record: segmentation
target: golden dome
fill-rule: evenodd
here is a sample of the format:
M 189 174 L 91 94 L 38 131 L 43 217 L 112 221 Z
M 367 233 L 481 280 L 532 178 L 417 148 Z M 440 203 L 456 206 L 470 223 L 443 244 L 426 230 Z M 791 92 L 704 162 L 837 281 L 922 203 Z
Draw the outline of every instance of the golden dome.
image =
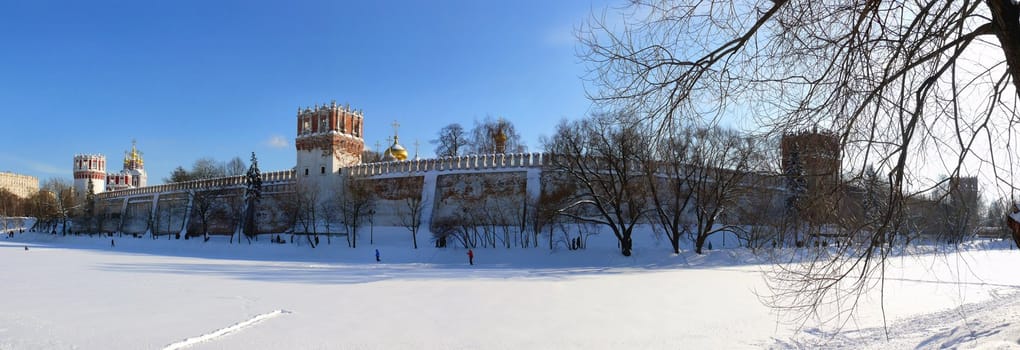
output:
M 507 141 L 507 137 L 502 128 L 499 128 L 497 132 L 496 132 L 494 136 L 494 140 L 498 143 L 502 144 L 506 142 Z
M 144 163 L 141 153 L 137 150 L 135 140 L 132 143 L 132 148 L 130 152 L 125 152 L 124 163 L 124 168 L 127 169 L 142 168 Z
M 402 161 L 408 159 L 408 153 L 406 149 L 398 143 L 397 137 L 395 135 L 393 145 L 387 149 L 384 153 L 384 159 Z

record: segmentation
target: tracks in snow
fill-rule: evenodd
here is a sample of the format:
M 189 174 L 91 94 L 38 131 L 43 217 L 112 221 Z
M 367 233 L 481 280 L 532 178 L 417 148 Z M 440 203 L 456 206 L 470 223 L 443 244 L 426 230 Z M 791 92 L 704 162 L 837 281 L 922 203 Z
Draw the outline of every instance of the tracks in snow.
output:
M 187 348 L 202 342 L 209 341 L 244 329 L 255 325 L 261 322 L 291 312 L 284 310 L 276 310 L 271 312 L 258 315 L 239 323 L 199 336 L 185 339 L 181 341 L 165 346 L 162 350 L 174 350 Z

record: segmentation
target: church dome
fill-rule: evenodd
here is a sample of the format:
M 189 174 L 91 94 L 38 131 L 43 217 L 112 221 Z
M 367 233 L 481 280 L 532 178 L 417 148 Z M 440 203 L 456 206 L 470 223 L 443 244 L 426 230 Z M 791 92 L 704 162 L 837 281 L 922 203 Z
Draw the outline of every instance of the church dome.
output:
M 128 169 L 144 168 L 144 161 L 140 152 L 137 150 L 135 140 L 132 143 L 132 148 L 130 152 L 125 152 L 124 162 L 123 160 L 125 170 Z
M 402 161 L 408 159 L 408 153 L 406 149 L 398 143 L 397 139 L 395 136 L 393 145 L 387 149 L 384 153 L 383 159 L 389 161 Z

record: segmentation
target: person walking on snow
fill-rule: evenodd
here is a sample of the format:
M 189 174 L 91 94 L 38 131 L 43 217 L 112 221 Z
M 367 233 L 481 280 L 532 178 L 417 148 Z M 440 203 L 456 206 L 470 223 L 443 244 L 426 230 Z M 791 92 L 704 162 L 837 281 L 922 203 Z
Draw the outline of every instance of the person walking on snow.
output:
M 472 250 L 470 248 L 469 250 L 467 253 L 467 254 L 469 258 L 469 264 L 472 265 L 473 265 L 473 259 L 474 255 Z
M 375 258 L 377 262 L 379 262 L 381 261 L 380 257 L 380 253 L 378 249 L 375 249 Z
M 111 247 L 115 247 L 115 243 L 113 239 L 111 239 Z

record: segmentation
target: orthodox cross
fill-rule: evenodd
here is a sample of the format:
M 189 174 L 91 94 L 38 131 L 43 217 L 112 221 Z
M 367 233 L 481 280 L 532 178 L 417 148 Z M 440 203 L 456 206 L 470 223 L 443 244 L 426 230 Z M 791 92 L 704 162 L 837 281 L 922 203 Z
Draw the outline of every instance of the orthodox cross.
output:
M 391 124 L 394 128 L 394 137 L 395 139 L 398 134 L 398 130 L 400 125 L 395 119 L 394 122 Z

